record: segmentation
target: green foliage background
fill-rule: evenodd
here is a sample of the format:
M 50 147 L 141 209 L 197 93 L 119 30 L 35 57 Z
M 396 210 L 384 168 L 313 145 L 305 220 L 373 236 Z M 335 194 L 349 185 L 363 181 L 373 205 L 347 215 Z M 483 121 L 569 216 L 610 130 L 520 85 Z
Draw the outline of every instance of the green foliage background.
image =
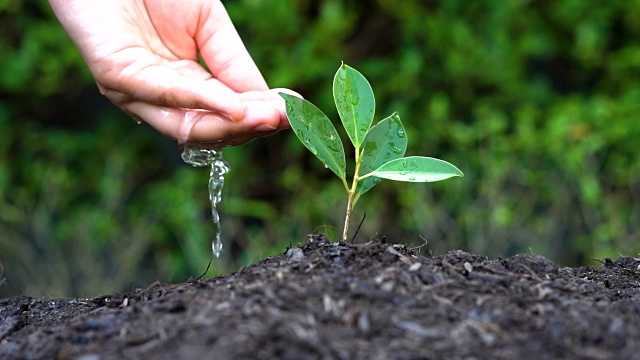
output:
M 224 2 L 247 45 L 271 86 L 296 89 L 338 122 L 331 94 L 332 77 L 342 60 L 362 72 L 371 83 L 377 98 L 377 120 L 398 110 L 409 135 L 408 155 L 436 156 L 457 165 L 466 177 L 433 184 L 382 183 L 360 201 L 354 216 L 368 215 L 356 241 L 381 239 L 418 245 L 428 239 L 425 249 L 438 254 L 454 248 L 494 257 L 532 251 L 564 265 L 590 264 L 592 257 L 638 254 L 640 245 L 640 0 L 429 1 L 425 0 L 324 0 L 232 0 Z M 37 296 L 89 296 L 143 286 L 153 281 L 182 281 L 203 271 L 209 258 L 211 231 L 206 191 L 207 171 L 181 164 L 176 144 L 144 126 L 138 126 L 100 97 L 83 62 L 43 0 L 0 0 L 0 239 L 1 297 L 25 293 Z M 283 250 L 286 245 L 304 241 L 307 233 L 325 232 L 337 239 L 346 201 L 341 183 L 298 143 L 294 135 L 287 132 L 224 151 L 232 165 L 221 208 L 226 249 L 222 259 L 215 262 L 209 275 L 221 274 Z

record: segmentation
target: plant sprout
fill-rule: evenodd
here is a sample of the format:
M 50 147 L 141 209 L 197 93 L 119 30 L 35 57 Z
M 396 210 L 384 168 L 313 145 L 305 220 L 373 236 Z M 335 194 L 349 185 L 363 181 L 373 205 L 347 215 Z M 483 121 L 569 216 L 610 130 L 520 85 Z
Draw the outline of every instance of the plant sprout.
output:
M 292 128 L 302 144 L 338 176 L 343 183 L 348 197 L 342 241 L 347 241 L 350 220 L 353 208 L 361 196 L 376 185 L 383 179 L 411 182 L 433 182 L 447 179 L 456 176 L 463 176 L 462 172 L 452 164 L 436 158 L 416 156 L 404 157 L 407 146 L 407 135 L 398 114 L 394 113 L 372 126 L 375 110 L 375 98 L 370 84 L 362 74 L 343 63 L 336 73 L 333 83 L 333 96 L 342 123 L 355 149 L 355 168 L 351 184 L 347 184 L 345 153 L 342 141 L 335 127 L 326 115 L 309 101 L 280 92 L 286 103 L 286 113 Z

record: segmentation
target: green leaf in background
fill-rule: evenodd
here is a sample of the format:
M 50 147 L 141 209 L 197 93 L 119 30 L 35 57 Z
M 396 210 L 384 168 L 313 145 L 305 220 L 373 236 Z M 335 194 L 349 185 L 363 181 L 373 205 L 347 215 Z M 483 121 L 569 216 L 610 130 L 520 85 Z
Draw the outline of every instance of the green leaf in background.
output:
M 285 99 L 287 116 L 292 128 L 297 136 L 304 145 L 308 149 L 341 179 L 346 179 L 346 166 L 344 149 L 340 138 L 334 126 L 325 114 L 313 104 L 306 100 L 284 93 L 278 93 Z
M 389 161 L 403 157 L 407 147 L 407 138 L 406 133 L 399 116 L 397 112 L 379 122 L 369 130 L 365 138 L 363 144 L 362 157 L 360 169 L 360 174 L 367 174 L 378 168 Z M 378 177 L 372 176 L 364 179 L 357 184 L 356 195 L 360 196 L 378 184 L 382 180 Z
M 370 127 L 374 117 L 375 105 L 375 98 L 371 86 L 364 76 L 359 72 L 343 63 L 335 75 L 333 85 L 333 94 L 335 103 L 340 117 L 344 127 L 355 148 L 359 149 Z
M 462 172 L 455 166 L 445 161 L 438 159 L 427 157 L 413 156 L 398 159 L 388 162 L 381 166 L 376 170 L 364 176 L 375 176 L 396 181 L 419 182 L 432 182 L 444 180 L 456 176 L 464 176 Z

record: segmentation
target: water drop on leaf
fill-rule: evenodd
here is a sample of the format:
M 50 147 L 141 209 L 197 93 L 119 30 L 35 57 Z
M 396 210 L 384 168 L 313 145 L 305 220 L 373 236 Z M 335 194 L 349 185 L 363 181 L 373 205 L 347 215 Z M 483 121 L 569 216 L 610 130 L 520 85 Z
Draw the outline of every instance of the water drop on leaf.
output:
M 318 151 L 317 148 L 308 141 L 305 142 L 305 143 L 309 150 L 316 156 L 318 155 Z

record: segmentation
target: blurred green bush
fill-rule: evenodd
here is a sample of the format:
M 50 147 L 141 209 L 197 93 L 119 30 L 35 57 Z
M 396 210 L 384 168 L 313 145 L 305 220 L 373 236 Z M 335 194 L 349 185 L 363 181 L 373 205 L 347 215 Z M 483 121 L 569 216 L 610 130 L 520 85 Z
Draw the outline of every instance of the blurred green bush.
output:
M 640 252 L 640 76 L 640 0 L 586 2 L 581 0 L 474 2 L 462 1 L 237 0 L 224 2 L 244 41 L 272 87 L 293 87 L 337 121 L 331 93 L 331 80 L 342 59 L 368 77 L 376 94 L 378 119 L 398 110 L 410 135 L 408 154 L 432 155 L 457 164 L 465 173 L 465 178 L 445 183 L 400 186 L 386 181 L 357 205 L 356 215 L 368 214 L 357 241 L 382 238 L 417 245 L 427 239 L 429 252 L 441 253 L 454 247 L 493 257 L 531 251 L 543 254 L 564 265 L 587 264 L 592 258 Z M 207 171 L 180 165 L 176 145 L 144 127 L 140 127 L 100 99 L 81 60 L 43 1 L 0 0 L 0 189 L 0 257 L 7 283 L 0 288 L 0 295 L 18 294 L 82 296 L 143 285 L 153 280 L 176 281 L 199 275 L 208 262 L 210 233 L 206 194 Z M 221 210 L 226 251 L 209 274 L 218 274 L 283 250 L 285 245 L 302 241 L 311 232 L 338 234 L 345 207 L 341 185 L 286 132 L 241 147 L 224 149 L 231 166 Z

